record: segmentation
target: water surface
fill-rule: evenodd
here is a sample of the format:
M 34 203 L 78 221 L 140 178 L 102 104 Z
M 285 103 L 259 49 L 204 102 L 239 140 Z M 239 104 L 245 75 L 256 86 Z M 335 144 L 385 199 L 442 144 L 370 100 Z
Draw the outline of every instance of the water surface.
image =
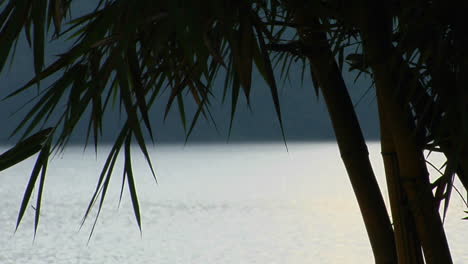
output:
M 80 223 L 94 188 L 108 148 L 103 148 L 96 158 L 92 151 L 83 152 L 82 147 L 69 147 L 63 155 L 56 156 L 50 164 L 38 232 L 33 243 L 34 210 L 30 207 L 18 231 L 14 233 L 17 213 L 34 159 L 0 173 L 0 263 L 87 263 L 227 263 L 352 263 L 373 263 L 372 253 L 353 193 L 335 144 L 311 144 L 289 144 L 289 152 L 280 144 L 208 145 L 181 146 L 177 145 L 155 147 L 151 153 L 156 168 L 158 184 L 154 181 L 142 156 L 134 149 L 134 167 L 142 214 L 142 235 L 137 228 L 127 188 L 119 208 L 118 204 L 122 173 L 121 162 L 116 168 L 104 206 L 89 244 L 87 242 L 94 218 L 90 217 L 80 231 Z M 465 238 L 468 233 L 468 222 L 461 220 L 464 208 L 460 198 L 455 195 L 445 224 L 455 263 L 468 263 L 467 243 Z M 377 144 L 370 144 L 371 158 L 381 187 L 386 188 Z M 385 202 L 389 197 L 384 194 Z

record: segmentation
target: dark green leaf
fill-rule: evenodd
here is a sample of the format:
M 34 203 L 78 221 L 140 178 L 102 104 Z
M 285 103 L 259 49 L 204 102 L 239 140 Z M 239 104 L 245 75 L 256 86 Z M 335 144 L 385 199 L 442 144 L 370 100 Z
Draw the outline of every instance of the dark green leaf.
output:
M 148 113 L 148 109 L 146 101 L 146 92 L 143 86 L 141 79 L 141 73 L 135 47 L 130 47 L 127 53 L 129 63 L 128 63 L 132 77 L 133 91 L 134 91 L 136 97 L 136 101 L 140 111 L 141 115 L 150 135 L 151 139 L 154 140 Z
M 286 140 L 282 118 L 277 86 L 276 87 L 276 82 L 267 48 L 265 42 L 263 38 L 262 32 L 259 28 L 258 23 L 254 25 L 257 32 L 257 36 L 261 57 L 261 58 L 255 61 L 257 66 L 262 74 L 262 76 L 270 87 L 270 90 L 274 104 L 282 135 L 284 142 L 286 142 Z
M 33 43 L 34 51 L 34 64 L 35 74 L 38 75 L 41 71 L 43 67 L 44 63 L 44 48 L 45 50 L 44 42 L 45 34 L 44 29 L 45 31 L 46 17 L 46 8 L 47 0 L 36 0 L 33 2 L 32 15 L 34 26 L 34 39 Z
M 0 171 L 4 170 L 12 166 L 17 164 L 26 159 L 30 157 L 42 149 L 44 143 L 53 131 L 53 128 L 46 128 L 23 140 L 18 143 L 12 148 L 0 155 Z
M 47 162 L 49 155 L 49 145 L 43 147 L 37 159 L 26 188 L 18 215 L 15 229 L 17 230 L 26 210 L 29 201 L 35 185 L 37 179 L 41 170 L 45 170 Z M 37 228 L 37 224 L 39 216 L 36 214 L 35 227 L 35 231 Z M 40 197 L 38 197 L 39 201 L 40 204 Z M 42 190 L 39 191 L 42 192 Z
M 34 232 L 34 236 L 36 235 L 39 222 L 41 206 L 41 203 L 43 191 L 45 180 L 47 168 L 48 161 L 50 153 L 50 148 L 51 140 L 49 139 L 45 146 L 43 150 L 45 154 L 39 154 L 44 156 L 42 158 L 41 162 L 42 164 L 41 175 L 39 183 L 38 195 L 37 197 L 35 215 Z
M 128 136 L 128 137 L 125 143 L 125 160 L 124 169 L 126 173 L 130 195 L 136 220 L 141 234 L 141 221 L 139 205 L 136 188 L 135 185 L 133 172 L 131 162 L 131 154 L 130 150 L 131 136 Z

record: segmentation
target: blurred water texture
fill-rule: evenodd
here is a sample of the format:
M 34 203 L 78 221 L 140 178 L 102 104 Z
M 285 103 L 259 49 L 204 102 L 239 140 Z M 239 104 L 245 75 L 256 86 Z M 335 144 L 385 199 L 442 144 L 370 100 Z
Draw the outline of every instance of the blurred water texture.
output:
M 69 147 L 65 152 L 54 157 L 49 167 L 38 232 L 33 242 L 34 209 L 30 207 L 18 231 L 14 233 L 17 214 L 34 160 L 29 160 L 0 174 L 0 263 L 74 263 L 78 264 L 99 263 L 226 263 L 373 263 L 372 253 L 353 193 L 335 143 L 288 143 L 289 151 L 280 143 L 269 144 L 169 145 L 155 146 L 151 153 L 157 173 L 158 185 L 154 181 L 144 159 L 136 147 L 133 152 L 133 163 L 142 214 L 142 236 L 136 224 L 129 195 L 126 188 L 119 208 L 118 203 L 122 178 L 122 162 L 117 165 L 104 206 L 89 244 L 88 237 L 94 220 L 95 212 L 80 230 L 80 223 L 92 194 L 109 147 L 102 147 L 97 155 L 91 150 L 84 151 L 82 146 Z M 454 194 L 445 224 L 455 263 L 468 263 L 468 243 L 465 238 L 468 233 L 468 221 L 462 221 L 464 207 L 461 198 Z M 385 190 L 384 174 L 378 143 L 369 144 L 371 159 L 381 187 Z M 384 193 L 386 203 L 389 197 Z

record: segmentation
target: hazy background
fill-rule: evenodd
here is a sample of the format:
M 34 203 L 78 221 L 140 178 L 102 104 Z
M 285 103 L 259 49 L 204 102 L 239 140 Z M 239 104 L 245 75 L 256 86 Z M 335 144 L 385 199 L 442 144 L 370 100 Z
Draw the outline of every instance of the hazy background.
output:
M 287 141 L 311 141 L 334 140 L 334 135 L 322 96 L 316 97 L 308 71 L 306 71 L 303 85 L 301 85 L 301 72 L 299 65 L 291 69 L 290 80 L 278 80 L 280 99 Z M 230 140 L 231 142 L 256 141 L 282 141 L 281 134 L 268 87 L 258 74 L 254 74 L 250 111 L 246 104 L 245 99 L 241 94 Z M 229 96 L 223 105 L 221 101 L 224 79 L 221 73 L 214 88 L 214 93 L 217 97 L 213 101 L 212 110 L 218 130 L 206 120 L 200 119 L 188 142 L 227 142 L 231 106 Z M 350 73 L 345 68 L 344 76 L 352 98 L 356 105 L 356 110 L 366 139 L 378 139 L 377 115 L 374 91 L 368 89 L 371 81 L 362 79 L 354 83 L 355 75 Z M 18 44 L 15 56 L 10 67 L 6 67 L 0 76 L 1 92 L 2 98 L 10 92 L 20 87 L 33 77 L 33 63 L 32 52 L 27 43 L 23 34 Z M 167 92 L 160 97 L 151 113 L 157 143 L 181 142 L 185 140 L 184 133 L 176 104 L 165 122 L 163 123 L 164 109 L 168 96 Z M 0 102 L 0 118 L 2 125 L 0 132 L 0 142 L 6 143 L 11 132 L 27 111 L 20 111 L 13 115 L 24 103 L 36 94 L 33 90 L 16 98 Z M 112 114 L 106 116 L 103 141 L 112 141 L 124 118 L 120 118 L 118 105 Z M 71 43 L 53 41 L 48 45 L 46 65 L 52 62 L 58 54 L 65 52 Z M 81 1 L 74 8 L 73 17 L 95 7 L 95 1 Z M 87 122 L 82 122 L 76 129 L 77 133 L 73 137 L 72 143 L 83 143 L 83 135 L 87 127 Z M 196 108 L 191 100 L 186 100 L 188 116 L 195 112 Z M 45 88 L 52 81 L 45 81 L 41 85 Z

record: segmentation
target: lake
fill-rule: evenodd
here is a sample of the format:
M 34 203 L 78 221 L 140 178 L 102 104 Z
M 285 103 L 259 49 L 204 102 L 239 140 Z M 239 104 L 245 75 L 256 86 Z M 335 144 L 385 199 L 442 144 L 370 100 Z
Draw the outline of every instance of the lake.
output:
M 78 264 L 97 263 L 206 263 L 238 264 L 243 263 L 373 263 L 372 253 L 350 184 L 335 143 L 288 143 L 288 153 L 282 143 L 264 144 L 161 145 L 151 149 L 158 180 L 156 184 L 143 158 L 135 147 L 133 164 L 142 214 L 142 234 L 138 228 L 133 213 L 129 192 L 126 188 L 119 208 L 118 205 L 122 175 L 122 162 L 117 165 L 105 203 L 93 235 L 88 244 L 88 238 L 94 219 L 95 211 L 80 230 L 80 223 L 97 182 L 97 178 L 109 147 L 102 147 L 96 157 L 92 150 L 85 150 L 79 146 L 67 148 L 63 154 L 57 154 L 49 165 L 38 233 L 33 241 L 34 211 L 30 206 L 19 228 L 15 233 L 16 217 L 34 160 L 29 160 L 0 174 L 0 263 L 74 263 Z M 467 241 L 468 221 L 461 220 L 465 215 L 462 199 L 454 192 L 445 225 L 455 263 L 468 263 Z M 378 143 L 371 143 L 369 147 L 372 161 L 380 186 L 386 188 Z M 388 195 L 384 192 L 384 199 L 388 204 Z M 435 157 L 435 163 L 440 164 L 441 160 Z

